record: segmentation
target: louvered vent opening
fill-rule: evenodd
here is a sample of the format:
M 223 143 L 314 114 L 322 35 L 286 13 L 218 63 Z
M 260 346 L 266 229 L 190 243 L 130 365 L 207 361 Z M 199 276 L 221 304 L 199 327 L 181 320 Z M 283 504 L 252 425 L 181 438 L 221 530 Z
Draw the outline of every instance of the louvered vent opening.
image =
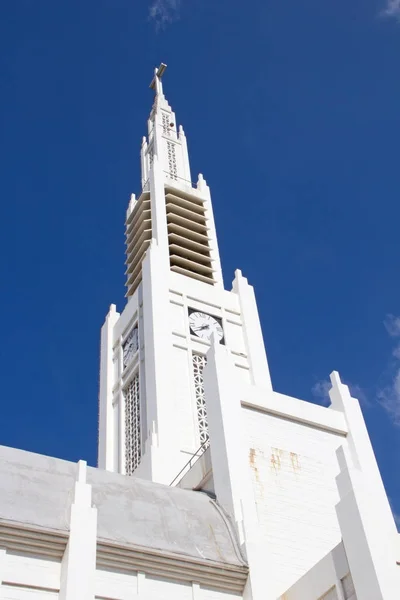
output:
M 141 196 L 126 223 L 126 262 L 127 268 L 125 273 L 127 277 L 127 291 L 126 296 L 130 296 L 133 294 L 141 280 L 142 274 L 141 266 L 144 255 L 150 243 L 152 231 L 151 218 L 150 194 L 147 192 Z
M 172 270 L 210 284 L 214 284 L 213 270 L 211 261 L 207 226 L 203 202 L 195 197 L 167 187 L 166 192 L 166 209 L 168 229 L 170 264 Z

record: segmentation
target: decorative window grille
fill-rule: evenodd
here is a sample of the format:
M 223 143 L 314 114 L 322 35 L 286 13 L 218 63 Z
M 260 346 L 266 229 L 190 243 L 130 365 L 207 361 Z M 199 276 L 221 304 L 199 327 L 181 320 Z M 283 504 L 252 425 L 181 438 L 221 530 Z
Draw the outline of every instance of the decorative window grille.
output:
M 195 389 L 196 407 L 198 422 L 200 442 L 202 446 L 204 443 L 207 448 L 209 444 L 209 439 L 208 424 L 204 388 L 204 383 L 203 372 L 206 361 L 206 357 L 198 354 L 193 354 L 192 359 L 193 363 L 194 383 Z
M 329 590 L 317 600 L 338 600 L 337 589 L 336 591 L 336 586 L 334 586 Z
M 162 124 L 163 134 L 169 136 L 170 134 L 170 120 L 168 114 L 164 113 L 162 113 Z
M 351 573 L 348 573 L 345 577 L 341 579 L 342 586 L 345 600 L 356 599 L 355 592 L 354 584 L 352 578 Z
M 140 413 L 139 377 L 139 374 L 136 374 L 124 392 L 125 406 L 125 471 L 127 475 L 132 475 L 136 468 L 139 466 L 141 458 L 141 436 Z
M 169 141 L 167 141 L 167 145 L 168 165 L 169 175 L 171 179 L 176 180 L 178 179 L 177 170 L 176 154 L 175 149 L 175 144 Z

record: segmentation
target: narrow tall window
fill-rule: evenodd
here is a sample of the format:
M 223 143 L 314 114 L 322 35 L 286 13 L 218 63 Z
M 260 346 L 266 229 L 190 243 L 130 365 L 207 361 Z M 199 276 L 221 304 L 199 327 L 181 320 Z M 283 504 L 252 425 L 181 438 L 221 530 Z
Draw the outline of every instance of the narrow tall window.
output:
M 167 141 L 167 147 L 168 165 L 169 177 L 174 180 L 178 181 L 177 168 L 177 163 L 176 158 L 175 145 L 173 142 Z
M 140 412 L 139 378 L 139 374 L 136 374 L 124 392 L 125 404 L 125 471 L 127 475 L 132 475 L 136 468 L 139 466 L 141 458 L 141 435 Z
M 196 408 L 198 421 L 200 443 L 208 448 L 209 442 L 209 437 L 207 415 L 205 399 L 203 371 L 206 363 L 206 357 L 198 354 L 193 354 L 192 358 L 193 362 L 194 383 L 195 389 Z
M 170 135 L 170 119 L 168 114 L 164 113 L 162 113 L 162 124 L 163 134 L 166 135 Z

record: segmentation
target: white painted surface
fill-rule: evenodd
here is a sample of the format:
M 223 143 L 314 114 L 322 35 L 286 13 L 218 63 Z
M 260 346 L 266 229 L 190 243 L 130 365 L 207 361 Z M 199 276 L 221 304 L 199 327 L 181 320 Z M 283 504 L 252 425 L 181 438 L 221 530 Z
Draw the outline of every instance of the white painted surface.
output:
M 334 507 L 339 499 L 334 478 L 339 472 L 335 451 L 343 441 L 342 437 L 260 412 L 244 409 L 243 416 L 248 438 L 248 457 L 257 509 L 260 531 L 265 546 L 273 562 L 273 570 L 277 595 L 281 594 L 340 542 L 341 534 Z
M 170 598 L 176 600 L 191 600 L 192 596 L 192 585 L 189 583 L 178 582 L 171 580 L 165 580 L 165 578 L 146 577 L 144 586 L 145 590 L 145 595 L 150 598 Z
M 228 592 L 225 592 L 204 586 L 200 586 L 198 592 L 198 596 L 195 597 L 194 600 L 238 600 L 242 598 L 242 595 Z
M 27 556 L 10 553 L 7 553 L 5 558 L 3 575 L 2 577 L 4 582 L 28 586 L 40 587 L 52 589 L 58 591 L 60 587 L 60 574 L 61 564 L 59 561 L 33 556 Z
M 116 469 L 116 459 L 114 449 L 114 432 L 113 421 L 112 392 L 114 384 L 113 343 L 114 326 L 117 322 L 119 315 L 116 311 L 116 307 L 112 304 L 101 331 L 100 362 L 99 415 L 98 464 L 100 468 L 111 470 Z
M 139 582 L 136 574 L 130 574 L 119 572 L 101 570 L 97 570 L 96 577 L 96 598 L 105 598 L 108 600 L 129 600 L 133 598 L 140 600 L 239 600 L 243 597 L 237 593 L 227 592 L 217 589 L 192 583 L 175 581 L 167 577 L 153 577 L 142 574 Z
M 257 520 L 256 505 L 251 485 L 251 475 L 246 456 L 247 442 L 242 424 L 242 412 L 239 391 L 232 362 L 227 349 L 218 343 L 216 336 L 214 336 L 212 346 L 207 355 L 207 362 L 204 372 L 204 379 L 207 409 L 209 417 L 210 449 L 215 490 L 219 502 L 225 511 L 233 518 L 239 537 L 239 541 L 245 552 L 250 569 L 247 588 L 249 592 L 247 598 L 254 600 L 273 600 L 273 594 L 270 588 L 270 581 L 273 576 L 268 549 L 262 548 Z
M 398 597 L 400 592 L 400 573 L 395 561 L 395 555 L 385 530 L 377 518 L 383 512 L 382 507 L 377 504 L 375 495 L 371 486 L 371 482 L 360 469 L 349 467 L 343 450 L 339 449 L 337 453 L 341 471 L 337 478 L 337 483 L 340 495 L 340 501 L 337 506 L 337 513 L 343 537 L 343 541 L 357 597 L 361 600 L 384 600 Z
M 44 590 L 14 586 L 5 585 L 1 587 L 1 596 L 2 600 L 59 600 L 59 593 L 55 592 Z
M 244 330 L 244 335 L 247 352 L 251 366 L 251 371 L 252 383 L 257 386 L 264 387 L 268 389 L 272 389 L 271 381 L 265 348 L 262 333 L 253 287 L 249 285 L 247 280 L 242 274 L 240 270 L 236 270 L 233 285 L 233 289 L 238 295 L 242 315 Z
M 327 594 L 334 594 L 338 600 L 349 600 L 344 597 L 341 583 L 341 579 L 348 574 L 348 565 L 344 548 L 342 542 L 330 552 L 281 596 L 279 600 L 316 600 L 322 598 Z
M 93 600 L 95 591 L 95 576 L 97 529 L 97 510 L 91 506 L 91 486 L 86 483 L 86 464 L 83 460 L 78 462 L 78 474 L 74 492 L 74 501 L 71 507 L 69 540 L 66 547 L 61 565 L 60 584 L 60 600 Z
M 6 553 L 6 549 L 4 548 L 0 548 L 0 589 L 3 581 L 4 581 L 4 577 L 6 566 L 6 562 L 7 558 Z M 1 596 L 1 588 L 0 590 L 0 598 Z
M 96 597 L 108 598 L 112 598 L 115 600 L 130 600 L 131 596 L 136 596 L 138 591 L 137 577 L 137 573 L 132 573 L 116 572 L 111 570 L 97 569 L 96 572 L 95 591 Z

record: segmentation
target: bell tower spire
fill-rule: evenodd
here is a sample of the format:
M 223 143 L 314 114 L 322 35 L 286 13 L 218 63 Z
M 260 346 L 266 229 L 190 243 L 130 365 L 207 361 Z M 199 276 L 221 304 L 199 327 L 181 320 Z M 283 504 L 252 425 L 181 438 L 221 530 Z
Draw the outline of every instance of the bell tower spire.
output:
M 143 138 L 141 153 L 142 177 L 142 185 L 143 189 L 148 183 L 151 168 L 153 164 L 154 156 L 157 156 L 161 166 L 164 180 L 173 182 L 177 185 L 191 185 L 191 178 L 188 151 L 185 134 L 182 127 L 177 128 L 175 115 L 163 93 L 162 76 L 167 68 L 167 64 L 161 63 L 159 67 L 154 70 L 154 76 L 151 82 L 150 87 L 156 94 L 148 122 L 148 138 Z
M 199 174 L 196 184 L 192 184 L 186 138 L 164 94 L 161 80 L 167 66 L 162 63 L 155 71 L 150 87 L 155 95 L 148 122 L 148 132 L 141 145 L 141 191 L 138 198 L 132 195 L 126 215 L 126 269 L 127 303 L 122 313 L 118 314 L 113 304 L 102 330 L 100 382 L 99 467 L 170 484 L 191 456 L 208 445 L 208 430 L 203 383 L 203 369 L 213 330 L 217 333 L 220 340 L 232 354 L 239 375 L 245 382 L 256 381 L 266 386 L 271 385 L 253 291 L 239 272 L 231 292 L 224 289 L 210 190 L 203 176 Z

